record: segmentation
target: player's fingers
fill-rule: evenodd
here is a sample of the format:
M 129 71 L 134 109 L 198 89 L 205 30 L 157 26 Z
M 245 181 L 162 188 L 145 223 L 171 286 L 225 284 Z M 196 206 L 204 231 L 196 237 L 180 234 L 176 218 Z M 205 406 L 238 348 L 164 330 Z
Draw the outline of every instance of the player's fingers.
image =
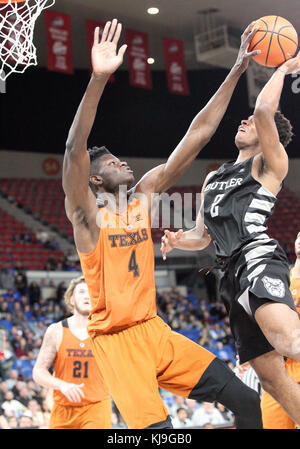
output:
M 107 41 L 110 42 L 112 41 L 117 27 L 117 19 L 113 19 L 113 21 L 112 21 L 110 29 L 108 34 Z
M 170 239 L 171 235 L 170 231 L 168 230 L 164 230 L 164 231 L 166 238 Z
M 97 45 L 99 42 L 99 32 L 100 28 L 98 27 L 97 26 L 94 30 L 94 45 Z
M 127 45 L 125 44 L 121 46 L 118 52 L 118 55 L 122 57 L 123 57 L 127 48 Z
M 243 34 L 244 35 L 245 35 L 251 32 L 252 28 L 256 21 L 257 20 L 255 20 L 251 22 L 246 28 Z
M 118 23 L 116 29 L 115 33 L 113 37 L 113 40 L 112 41 L 116 44 L 117 44 L 120 37 L 121 32 L 122 28 L 122 24 L 120 23 Z
M 106 41 L 107 37 L 111 24 L 111 22 L 109 21 L 107 22 L 106 22 L 101 38 L 101 43 Z
M 254 50 L 256 51 L 248 52 L 247 52 L 245 56 L 247 57 L 251 57 L 257 55 L 261 53 L 261 50 Z
M 176 234 L 176 238 L 178 239 L 182 236 L 183 232 L 183 230 L 181 229 L 177 231 Z
M 245 42 L 248 42 L 246 43 L 250 42 L 253 37 L 259 28 L 257 25 L 256 28 L 255 26 L 247 36 L 245 40 Z

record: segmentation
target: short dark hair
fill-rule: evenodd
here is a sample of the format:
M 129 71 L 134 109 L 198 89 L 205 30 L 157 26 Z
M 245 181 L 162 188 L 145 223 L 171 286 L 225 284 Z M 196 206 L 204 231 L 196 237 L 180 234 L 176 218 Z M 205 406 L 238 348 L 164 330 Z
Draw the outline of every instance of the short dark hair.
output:
M 104 146 L 99 147 L 93 146 L 93 147 L 88 149 L 89 157 L 90 157 L 90 161 L 91 169 L 93 165 L 94 167 L 94 162 L 99 160 L 102 156 L 109 154 L 111 154 L 111 152 Z
M 275 112 L 274 118 L 279 136 L 280 141 L 284 147 L 288 147 L 286 146 L 291 142 L 293 134 L 292 127 L 292 126 L 289 120 L 288 120 L 279 110 Z

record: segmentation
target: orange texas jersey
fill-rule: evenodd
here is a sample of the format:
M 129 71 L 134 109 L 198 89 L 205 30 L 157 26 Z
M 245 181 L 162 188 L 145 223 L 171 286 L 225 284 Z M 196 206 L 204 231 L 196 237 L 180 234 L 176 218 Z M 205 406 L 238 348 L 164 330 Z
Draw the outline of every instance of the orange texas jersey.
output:
M 82 406 L 101 401 L 110 397 L 109 392 L 92 352 L 91 345 L 89 337 L 84 340 L 77 338 L 69 329 L 67 320 L 62 321 L 63 331 L 63 337 L 54 362 L 55 377 L 71 383 L 79 384 L 84 383 L 83 390 L 85 397 L 80 404 L 71 402 L 58 390 L 53 390 L 53 398 L 55 403 L 67 406 Z
M 292 270 L 291 268 L 290 275 L 290 279 L 291 281 L 290 285 L 290 289 L 297 311 L 300 317 L 300 278 L 293 278 L 292 275 Z M 288 358 L 286 361 L 286 369 L 291 378 L 297 382 L 300 382 L 300 363 L 292 359 Z M 298 346 L 300 347 L 300 336 L 296 336 L 299 340 Z
M 154 249 L 151 234 L 150 222 L 147 210 L 135 197 L 128 205 L 127 213 L 121 214 L 116 213 L 104 207 L 98 210 L 101 215 L 101 227 L 96 247 L 89 254 L 78 251 L 84 276 L 89 289 L 92 307 L 87 328 L 90 336 L 116 332 L 139 322 L 147 320 L 156 316 L 156 292 L 154 276 Z

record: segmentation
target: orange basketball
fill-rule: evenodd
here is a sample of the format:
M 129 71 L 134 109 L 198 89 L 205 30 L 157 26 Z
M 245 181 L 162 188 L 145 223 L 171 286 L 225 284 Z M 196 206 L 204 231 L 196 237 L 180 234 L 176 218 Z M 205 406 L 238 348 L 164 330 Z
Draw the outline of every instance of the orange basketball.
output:
M 276 67 L 278 66 L 295 55 L 298 45 L 298 38 L 296 30 L 289 21 L 279 16 L 265 16 L 257 20 L 253 27 L 259 27 L 251 40 L 248 51 L 261 50 L 260 54 L 253 56 L 253 59 L 260 64 L 269 67 Z M 289 52 L 292 56 L 288 56 Z

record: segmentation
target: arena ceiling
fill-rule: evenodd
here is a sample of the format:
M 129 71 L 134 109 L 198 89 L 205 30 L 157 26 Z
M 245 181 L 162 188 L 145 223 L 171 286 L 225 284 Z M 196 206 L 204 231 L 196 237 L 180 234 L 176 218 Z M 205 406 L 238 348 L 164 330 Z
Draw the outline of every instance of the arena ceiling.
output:
M 265 15 L 280 15 L 291 21 L 300 34 L 300 15 L 299 0 L 254 0 L 250 1 L 240 0 L 56 0 L 56 4 L 52 9 L 70 14 L 72 22 L 72 33 L 74 66 L 78 68 L 87 68 L 89 62 L 86 46 L 86 41 L 84 23 L 84 19 L 88 18 L 103 21 L 116 17 L 123 23 L 124 27 L 140 30 L 149 33 L 149 45 L 150 55 L 155 59 L 155 63 L 150 69 L 164 69 L 163 49 L 162 49 L 161 37 L 170 37 L 184 40 L 186 64 L 188 69 L 196 69 L 200 67 L 195 58 L 194 33 L 201 23 L 201 12 L 210 8 L 214 8 L 218 11 L 214 16 L 220 21 L 237 30 L 241 31 L 253 20 Z M 44 25 L 43 20 L 39 20 L 36 27 L 35 41 L 39 49 L 39 61 L 41 65 L 46 65 L 46 46 Z M 148 7 L 159 7 L 160 13 L 151 17 L 147 12 Z M 123 69 L 128 67 L 125 59 Z

